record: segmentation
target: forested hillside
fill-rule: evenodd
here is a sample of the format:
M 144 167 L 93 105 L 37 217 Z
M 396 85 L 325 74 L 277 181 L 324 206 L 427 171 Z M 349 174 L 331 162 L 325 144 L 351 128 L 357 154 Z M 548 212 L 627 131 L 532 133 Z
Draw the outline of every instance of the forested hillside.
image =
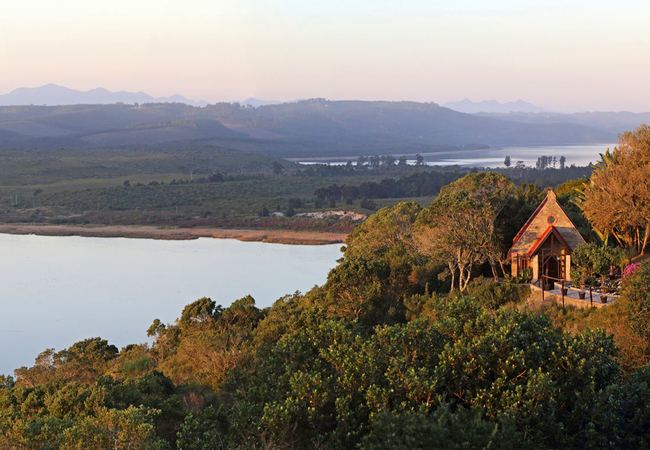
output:
M 178 103 L 129 105 L 17 106 L 0 107 L 0 148 L 30 149 L 35 148 L 165 148 L 191 144 L 210 144 L 247 151 L 287 157 L 341 156 L 371 154 L 429 153 L 443 150 L 486 148 L 490 145 L 530 145 L 611 142 L 615 133 L 578 124 L 558 123 L 530 124 L 459 113 L 432 103 L 395 102 L 331 101 L 323 99 L 313 99 L 291 103 L 261 106 L 257 108 L 228 103 L 194 107 Z

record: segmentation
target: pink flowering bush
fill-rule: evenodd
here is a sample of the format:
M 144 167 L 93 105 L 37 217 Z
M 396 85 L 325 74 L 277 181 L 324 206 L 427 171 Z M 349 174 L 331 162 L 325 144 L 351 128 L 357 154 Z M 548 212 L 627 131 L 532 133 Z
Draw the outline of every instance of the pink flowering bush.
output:
M 640 266 L 639 264 L 633 263 L 628 265 L 624 268 L 622 275 L 624 279 L 634 274 L 636 271 Z

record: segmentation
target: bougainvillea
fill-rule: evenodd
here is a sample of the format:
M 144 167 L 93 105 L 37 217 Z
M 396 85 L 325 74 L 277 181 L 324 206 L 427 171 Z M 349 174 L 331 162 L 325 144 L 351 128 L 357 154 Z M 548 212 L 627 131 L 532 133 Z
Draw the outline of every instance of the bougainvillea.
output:
M 636 271 L 640 266 L 639 264 L 633 263 L 628 265 L 624 268 L 622 275 L 624 279 L 634 274 Z

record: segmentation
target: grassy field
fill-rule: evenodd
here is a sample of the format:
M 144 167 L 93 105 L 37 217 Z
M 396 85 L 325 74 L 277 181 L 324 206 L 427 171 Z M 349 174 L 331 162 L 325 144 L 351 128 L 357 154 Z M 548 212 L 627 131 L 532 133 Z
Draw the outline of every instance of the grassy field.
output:
M 188 178 L 192 176 L 210 175 L 217 172 L 231 174 L 272 173 L 273 162 L 279 163 L 289 170 L 296 166 L 292 163 L 276 157 L 252 154 L 218 147 L 199 147 L 167 150 L 89 150 L 67 149 L 45 150 L 0 150 L 0 190 L 7 191 L 18 189 L 42 188 L 46 185 L 75 189 L 90 187 L 97 187 L 97 181 L 108 187 L 107 179 L 119 182 L 128 179 L 134 182 L 165 181 L 175 178 Z
M 335 204 L 319 204 L 314 195 L 316 188 L 337 183 L 350 182 L 349 177 L 261 176 L 257 178 L 214 183 L 166 184 L 124 186 L 123 178 L 92 180 L 78 180 L 74 183 L 58 183 L 39 192 L 36 186 L 25 186 L 26 194 L 12 195 L 6 192 L 0 199 L 0 221 L 10 223 L 18 222 L 76 224 L 164 225 L 250 228 L 315 229 L 349 231 L 355 224 L 335 219 L 311 219 L 296 217 L 274 217 L 273 213 L 279 212 L 290 216 L 290 206 L 294 213 L 327 210 L 347 210 L 368 214 L 381 207 L 391 205 L 402 200 L 415 200 L 427 205 L 433 197 L 422 197 L 414 199 L 375 199 L 373 208 L 361 208 L 361 200 L 340 201 Z M 355 183 L 379 179 L 374 175 L 354 177 Z M 89 187 L 112 183 L 111 187 Z

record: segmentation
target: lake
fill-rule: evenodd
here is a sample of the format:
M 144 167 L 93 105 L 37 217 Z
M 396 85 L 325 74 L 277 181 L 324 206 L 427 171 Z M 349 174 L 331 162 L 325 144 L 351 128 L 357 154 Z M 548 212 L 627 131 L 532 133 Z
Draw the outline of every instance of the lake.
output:
M 592 163 L 596 163 L 600 158 L 599 154 L 604 153 L 608 148 L 612 150 L 618 144 L 609 144 L 578 145 L 570 146 L 561 146 L 507 147 L 495 149 L 429 154 L 425 158 L 430 165 L 456 165 L 491 167 L 504 167 L 504 158 L 510 155 L 513 167 L 519 161 L 523 161 L 526 166 L 534 167 L 539 156 L 555 156 L 558 161 L 558 169 L 560 156 L 565 156 L 567 165 L 586 166 Z
M 80 340 L 100 336 L 120 348 L 128 344 L 147 342 L 146 330 L 156 318 L 170 324 L 180 315 L 184 306 L 205 295 L 224 307 L 247 294 L 254 296 L 259 307 L 271 306 L 274 301 L 297 290 L 304 292 L 325 282 L 329 271 L 341 256 L 341 245 L 303 246 L 204 238 L 188 241 L 172 241 L 113 238 L 62 237 L 6 235 L 0 234 L 0 299 L 2 311 L 0 323 L 0 374 L 13 374 L 13 370 L 23 365 L 32 366 L 36 355 L 47 348 L 63 349 Z
M 510 155 L 513 167 L 517 161 L 523 161 L 528 167 L 534 167 L 539 156 L 556 156 L 559 165 L 559 157 L 565 156 L 567 165 L 586 166 L 599 160 L 599 154 L 605 152 L 609 147 L 612 151 L 616 143 L 603 144 L 542 146 L 518 146 L 467 151 L 440 152 L 423 154 L 428 165 L 449 166 L 454 165 L 484 167 L 504 167 L 504 158 Z M 335 165 L 346 164 L 348 160 L 356 163 L 357 157 L 343 157 L 339 158 L 327 158 L 323 159 L 315 158 L 308 161 L 298 161 L 302 164 L 310 164 L 325 163 Z M 415 160 L 408 160 L 408 164 L 415 164 Z

